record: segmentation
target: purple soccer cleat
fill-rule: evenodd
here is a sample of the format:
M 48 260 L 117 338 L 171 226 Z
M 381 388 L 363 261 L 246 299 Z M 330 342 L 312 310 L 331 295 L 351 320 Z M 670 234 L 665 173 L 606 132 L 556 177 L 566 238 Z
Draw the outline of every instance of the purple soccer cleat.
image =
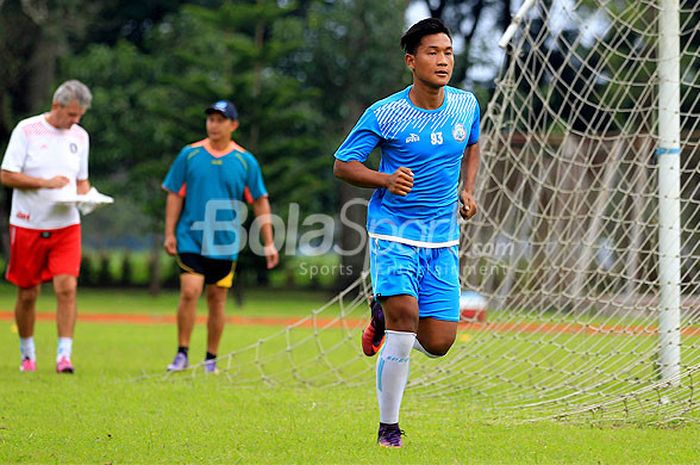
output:
M 406 433 L 400 429 L 398 423 L 392 424 L 388 424 L 380 423 L 377 442 L 380 446 L 388 448 L 401 448 L 403 444 L 402 441 L 402 437 Z
M 371 313 L 371 318 L 370 322 L 363 332 L 362 337 L 362 345 L 363 353 L 367 356 L 373 356 L 379 351 L 384 341 L 385 335 L 385 320 L 382 307 L 378 300 L 373 297 L 369 301 Z
M 170 365 L 168 365 L 167 370 L 169 372 L 175 372 L 182 371 L 188 368 L 189 364 L 187 355 L 181 352 L 178 352 Z

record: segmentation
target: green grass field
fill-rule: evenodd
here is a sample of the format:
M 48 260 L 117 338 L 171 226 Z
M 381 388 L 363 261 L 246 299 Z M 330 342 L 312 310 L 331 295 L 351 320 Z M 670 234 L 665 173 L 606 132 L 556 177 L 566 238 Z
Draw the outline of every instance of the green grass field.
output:
M 484 413 L 475 402 L 466 397 L 449 398 L 450 405 L 413 397 L 408 389 L 403 403 L 401 426 L 408 432 L 403 450 L 382 450 L 374 444 L 378 412 L 371 382 L 359 388 L 302 388 L 297 385 L 268 387 L 262 384 L 242 388 L 222 376 L 188 376 L 139 380 L 140 375 L 162 373 L 174 353 L 175 325 L 112 324 L 79 322 L 74 349 L 75 376 L 59 376 L 52 371 L 56 337 L 54 323 L 38 322 L 36 334 L 39 370 L 35 375 L 18 373 L 18 341 L 11 321 L 0 321 L 0 463 L 97 464 L 212 464 L 216 463 L 265 464 L 395 464 L 693 464 L 700 463 L 699 426 L 691 422 L 674 428 L 646 426 L 599 427 L 548 422 L 525 424 Z M 177 295 L 169 293 L 153 298 L 141 292 L 83 290 L 80 294 L 80 313 L 132 313 L 165 315 L 174 313 Z M 228 313 L 249 316 L 259 315 L 302 316 L 325 300 L 313 294 L 279 294 L 252 291 L 243 309 L 231 307 Z M 220 353 L 232 351 L 280 330 L 265 326 L 226 327 Z M 195 330 L 191 351 L 195 359 L 204 352 L 205 330 L 201 324 Z M 14 289 L 3 285 L 0 289 L 0 310 L 11 310 L 14 302 Z M 40 311 L 53 311 L 51 292 L 44 293 L 39 304 Z

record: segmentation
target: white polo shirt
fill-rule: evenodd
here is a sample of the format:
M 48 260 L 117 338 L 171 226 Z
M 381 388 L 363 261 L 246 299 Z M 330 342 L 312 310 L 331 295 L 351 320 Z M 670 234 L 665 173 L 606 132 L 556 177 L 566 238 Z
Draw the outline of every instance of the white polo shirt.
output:
M 21 227 L 33 229 L 56 229 L 80 223 L 80 215 L 76 206 L 56 203 L 57 199 L 66 192 L 76 193 L 77 180 L 86 180 L 88 176 L 89 135 L 80 125 L 74 125 L 69 129 L 58 129 L 47 122 L 46 115 L 42 114 L 20 121 L 13 131 L 0 169 L 8 171 L 22 173 L 29 176 L 48 179 L 57 176 L 65 176 L 71 181 L 63 189 L 13 189 L 10 224 Z

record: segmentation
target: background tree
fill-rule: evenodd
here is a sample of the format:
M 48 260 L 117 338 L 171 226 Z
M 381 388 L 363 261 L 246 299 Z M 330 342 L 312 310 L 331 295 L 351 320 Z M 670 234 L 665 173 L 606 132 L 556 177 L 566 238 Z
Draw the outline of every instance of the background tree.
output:
M 104 177 L 106 185 L 114 191 L 128 193 L 125 204 L 130 211 L 134 205 L 141 210 L 143 221 L 133 225 L 132 233 L 145 232 L 155 233 L 152 250 L 154 267 L 159 263 L 164 197 L 160 185 L 168 167 L 182 146 L 205 137 L 203 108 L 219 98 L 231 98 L 239 108 L 241 126 L 235 135 L 237 141 L 252 151 L 260 161 L 274 208 L 278 211 L 291 202 L 298 202 L 310 209 L 319 208 L 328 192 L 317 179 L 328 177 L 320 164 L 312 162 L 323 155 L 319 147 L 322 119 L 314 104 L 318 93 L 302 86 L 302 82 L 280 68 L 283 60 L 303 45 L 302 24 L 291 14 L 292 8 L 279 8 L 274 1 L 242 3 L 227 2 L 215 9 L 187 5 L 179 12 L 166 18 L 148 34 L 141 50 L 124 39 L 112 47 L 105 45 L 93 45 L 83 54 L 66 62 L 66 74 L 83 78 L 91 83 L 95 96 L 94 107 L 83 123 L 100 136 L 94 140 L 91 168 L 97 177 Z M 158 270 L 153 268 L 153 290 L 159 282 Z

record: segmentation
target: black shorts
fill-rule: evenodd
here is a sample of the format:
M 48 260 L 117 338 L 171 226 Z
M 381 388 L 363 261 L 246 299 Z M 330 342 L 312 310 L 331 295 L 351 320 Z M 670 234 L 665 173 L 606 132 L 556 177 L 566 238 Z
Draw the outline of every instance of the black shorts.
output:
M 190 253 L 181 253 L 177 255 L 177 262 L 181 273 L 190 273 L 203 275 L 205 279 L 205 284 L 214 284 L 220 287 L 226 288 L 230 288 L 232 285 L 235 266 L 235 262 L 231 260 L 226 260 L 212 259 L 198 254 Z

